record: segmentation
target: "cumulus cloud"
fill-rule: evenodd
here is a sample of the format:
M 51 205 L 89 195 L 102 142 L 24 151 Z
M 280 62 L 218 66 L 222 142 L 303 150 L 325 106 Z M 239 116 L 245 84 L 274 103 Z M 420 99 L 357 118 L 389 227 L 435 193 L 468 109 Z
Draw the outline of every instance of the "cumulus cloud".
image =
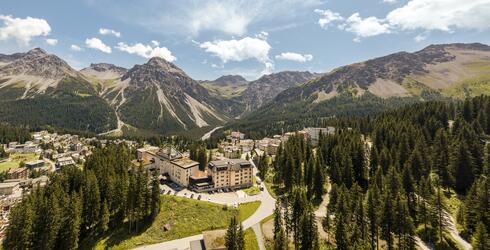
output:
M 418 31 L 427 32 L 434 31 L 453 32 L 458 29 L 473 30 L 477 30 L 482 31 L 490 28 L 490 19 L 487 14 L 490 13 L 490 0 L 474 0 L 470 1 L 452 0 L 410 0 L 403 6 L 395 9 L 388 13 L 385 18 L 372 17 L 362 18 L 359 13 L 354 13 L 348 18 L 344 20 L 340 14 L 327 10 L 315 10 L 315 12 L 321 15 L 318 21 L 319 25 L 323 28 L 334 22 L 338 24 L 339 29 L 354 33 L 356 36 L 354 40 L 358 42 L 363 38 L 384 34 L 403 31 Z M 427 35 L 419 35 L 414 38 L 418 42 L 425 39 Z M 386 2 L 392 3 L 397 1 L 391 0 L 383 0 Z
M 86 39 L 85 43 L 88 48 L 99 50 L 105 53 L 111 53 L 112 51 L 112 49 L 101 41 L 100 39 L 96 38 L 89 38 L 91 39 Z
M 344 20 L 344 18 L 338 13 L 332 11 L 328 9 L 327 10 L 315 9 L 315 11 L 313 12 L 320 14 L 321 16 L 318 21 L 318 23 L 320 26 L 320 27 L 325 29 L 329 27 L 331 23 L 338 21 Z
M 12 39 L 16 40 L 19 44 L 24 45 L 29 45 L 30 41 L 35 37 L 42 36 L 46 36 L 50 34 L 51 28 L 47 21 L 43 19 L 28 17 L 24 19 L 20 18 L 15 18 L 11 16 L 0 15 L 0 21 L 3 22 L 3 27 L 0 27 L 0 40 L 7 40 Z
M 263 72 L 264 74 L 272 72 L 274 68 L 274 64 L 269 57 L 269 52 L 271 47 L 267 41 L 259 38 L 246 37 L 239 40 L 234 39 L 230 40 L 224 40 L 210 41 L 199 44 L 205 51 L 212 54 L 216 56 L 224 63 L 232 61 L 236 61 L 238 62 L 251 59 L 254 59 L 264 64 L 265 68 Z
M 415 41 L 418 42 L 424 41 L 427 37 L 427 35 L 425 34 L 420 34 L 415 37 L 414 38 Z
M 246 33 L 248 25 L 249 25 L 255 16 L 255 15 L 243 10 L 239 5 L 229 1 L 209 1 L 201 8 L 193 9 L 190 14 L 189 27 L 192 34 L 197 34 L 203 30 L 218 30 L 229 34 L 238 35 L 242 35 Z
M 70 50 L 75 51 L 81 51 L 82 49 L 80 46 L 72 44 L 70 47 Z
M 158 41 L 154 40 L 152 40 L 151 43 L 155 46 L 159 46 L 160 44 Z
M 115 47 L 120 50 L 126 52 L 130 54 L 134 54 L 145 58 L 159 57 L 171 62 L 175 61 L 177 59 L 176 57 L 172 55 L 171 51 L 169 50 L 165 47 L 159 47 L 154 44 L 156 43 L 152 43 L 153 47 L 149 45 L 146 45 L 141 43 L 137 43 L 133 45 L 129 45 L 125 43 L 121 42 Z
M 53 46 L 57 45 L 58 41 L 57 39 L 47 39 L 45 40 L 47 44 Z
M 411 0 L 405 5 L 390 12 L 386 18 L 389 24 L 401 30 L 436 30 L 450 32 L 454 29 L 467 29 L 484 30 L 490 28 L 490 19 L 488 13 L 490 13 L 490 0 L 474 0 L 470 1 L 452 0 Z
M 339 26 L 340 28 L 352 33 L 356 35 L 355 41 L 360 41 L 361 38 L 376 36 L 381 34 L 390 33 L 390 28 L 389 24 L 384 23 L 384 21 L 375 17 L 368 17 L 364 19 L 360 17 L 359 13 L 354 13 L 349 17 L 343 25 Z
M 99 34 L 104 35 L 112 35 L 119 38 L 120 36 L 121 38 L 121 33 L 112 29 L 102 28 L 99 29 Z
M 281 60 L 286 60 L 299 62 L 303 63 L 309 61 L 311 61 L 313 58 L 314 57 L 310 54 L 302 54 L 291 52 L 285 52 L 278 55 L 276 55 L 275 58 Z
M 386 3 L 393 4 L 397 2 L 397 0 L 384 0 L 381 2 Z

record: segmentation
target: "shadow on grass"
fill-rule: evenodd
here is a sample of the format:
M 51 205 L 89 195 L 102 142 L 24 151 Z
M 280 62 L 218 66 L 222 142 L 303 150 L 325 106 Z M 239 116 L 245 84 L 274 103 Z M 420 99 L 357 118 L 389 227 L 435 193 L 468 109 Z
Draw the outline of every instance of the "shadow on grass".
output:
M 123 224 L 113 227 L 109 228 L 107 233 L 95 235 L 90 235 L 84 239 L 80 243 L 80 249 L 95 249 L 98 243 L 106 239 L 102 246 L 103 246 L 103 249 L 108 249 L 114 246 L 118 245 L 122 242 L 130 238 L 141 235 L 149 229 L 152 224 L 154 220 L 152 219 L 147 219 L 140 223 L 138 231 L 129 232 L 129 222 L 124 222 Z

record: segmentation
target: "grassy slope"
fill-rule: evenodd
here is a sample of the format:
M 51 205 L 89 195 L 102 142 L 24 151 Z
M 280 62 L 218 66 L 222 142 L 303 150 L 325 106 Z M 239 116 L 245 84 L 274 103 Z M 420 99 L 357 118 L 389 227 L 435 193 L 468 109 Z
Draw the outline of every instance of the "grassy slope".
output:
M 38 159 L 38 155 L 33 153 L 31 154 L 12 154 L 10 157 L 10 161 L 5 161 L 7 162 L 0 163 L 0 172 L 6 171 L 12 168 L 13 169 L 18 168 L 21 161 L 26 162 Z
M 184 198 L 162 195 L 161 211 L 153 223 L 137 234 L 128 234 L 127 229 L 127 225 L 111 230 L 111 233 L 98 241 L 94 248 L 97 249 L 130 249 L 140 245 L 153 244 L 199 234 L 205 231 L 226 228 L 232 216 L 237 216 L 240 221 L 242 221 L 254 213 L 260 204 L 255 202 L 251 203 L 247 203 L 239 206 L 238 210 L 229 208 L 209 202 L 193 200 Z M 170 231 L 164 231 L 164 225 L 170 225 Z M 85 244 L 84 249 L 93 248 Z
M 219 86 L 205 82 L 200 84 L 207 89 L 212 93 L 218 96 L 221 96 L 225 98 L 230 98 L 239 96 L 247 87 L 247 85 L 233 86 L 229 85 L 225 86 Z
M 244 238 L 245 242 L 245 250 L 259 250 L 259 246 L 258 245 L 256 236 L 252 228 L 247 228 L 249 229 L 245 230 Z

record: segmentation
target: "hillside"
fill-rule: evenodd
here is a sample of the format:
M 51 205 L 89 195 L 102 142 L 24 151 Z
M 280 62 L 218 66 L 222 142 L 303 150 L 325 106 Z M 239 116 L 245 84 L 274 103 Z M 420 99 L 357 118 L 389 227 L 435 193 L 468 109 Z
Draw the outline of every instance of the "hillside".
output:
M 208 89 L 212 95 L 223 97 L 226 98 L 230 98 L 239 96 L 247 87 L 249 82 L 246 79 L 239 75 L 225 75 L 211 81 L 200 81 L 201 85 Z
M 268 123 L 310 117 L 326 117 L 334 115 L 365 115 L 389 108 L 396 107 L 411 102 L 449 98 L 461 98 L 490 93 L 490 47 L 486 45 L 476 44 L 454 44 L 432 45 L 413 53 L 401 52 L 370 60 L 341 67 L 314 80 L 282 92 L 271 102 L 244 118 L 240 126 L 245 127 L 254 123 Z
M 55 55 L 47 54 L 44 50 L 37 48 L 25 53 L 21 53 L 1 57 L 4 64 L 0 66 L 0 120 L 14 124 L 28 125 L 32 127 L 41 127 L 50 126 L 69 130 L 98 133 L 115 127 L 115 117 L 114 113 L 107 103 L 100 97 L 90 83 L 79 73 Z

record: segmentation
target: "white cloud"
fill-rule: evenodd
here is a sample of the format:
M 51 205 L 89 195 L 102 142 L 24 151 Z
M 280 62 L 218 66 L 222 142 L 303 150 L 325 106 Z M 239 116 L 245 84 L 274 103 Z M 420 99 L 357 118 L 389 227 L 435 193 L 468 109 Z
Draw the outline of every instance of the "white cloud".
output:
M 53 46 L 57 45 L 58 41 L 57 39 L 47 39 L 45 40 L 47 44 Z
M 299 62 L 303 63 L 309 61 L 310 61 L 314 58 L 313 57 L 311 54 L 302 54 L 291 52 L 287 52 L 283 53 L 279 54 L 281 55 L 276 55 L 275 58 L 281 60 L 287 60 Z
M 109 0 L 97 0 L 92 7 L 100 9 L 119 19 L 124 22 L 139 25 L 153 32 L 176 35 L 176 34 L 193 37 L 208 31 L 242 36 L 246 35 L 251 26 L 257 24 L 263 25 L 271 20 L 272 26 L 267 26 L 268 30 L 287 24 L 294 23 L 305 14 L 324 3 L 326 0 L 205 0 L 153 1 L 124 1 L 116 6 Z
M 263 40 L 267 40 L 267 39 L 269 35 L 269 33 L 265 31 L 261 31 L 260 33 L 256 35 L 256 37 Z
M 199 44 L 201 48 L 205 49 L 205 51 L 215 55 L 220 58 L 223 63 L 231 61 L 243 61 L 249 59 L 255 59 L 261 62 L 269 61 L 269 57 L 268 54 L 271 48 L 267 41 L 257 38 L 246 37 L 239 40 L 231 39 L 233 40 L 219 40 L 211 42 L 210 41 Z
M 315 9 L 315 11 L 313 12 L 320 14 L 321 16 L 319 20 L 318 19 L 318 24 L 319 24 L 321 28 L 327 29 L 333 21 L 334 22 L 335 22 L 343 20 L 345 19 L 338 13 L 332 11 L 328 9 L 327 10 Z
M 130 54 L 134 54 L 145 58 L 159 57 L 171 62 L 175 61 L 177 59 L 176 57 L 172 55 L 171 51 L 166 48 L 167 47 L 162 47 L 146 45 L 141 43 L 137 43 L 133 45 L 129 45 L 125 43 L 121 42 L 115 47 L 118 49 L 122 51 L 126 52 Z
M 359 42 L 361 38 L 376 36 L 382 34 L 390 33 L 390 28 L 389 24 L 384 23 L 384 21 L 375 17 L 368 17 L 364 19 L 360 17 L 359 13 L 353 13 L 345 22 L 345 23 L 338 27 L 352 33 L 356 34 L 354 41 Z
M 51 28 L 47 21 L 43 19 L 28 17 L 24 19 L 20 18 L 15 18 L 11 16 L 0 15 L 0 19 L 3 23 L 3 27 L 0 27 L 0 41 L 3 40 L 15 39 L 19 44 L 24 45 L 29 45 L 30 41 L 35 37 L 42 36 L 46 36 L 50 34 Z
M 152 40 L 151 43 L 155 46 L 159 46 L 160 44 L 158 41 L 154 40 Z
M 490 0 L 474 0 L 470 1 L 452 0 L 410 0 L 403 6 L 390 11 L 385 18 L 378 18 L 373 16 L 362 19 L 359 13 L 355 13 L 345 20 L 337 13 L 327 10 L 314 10 L 322 16 L 317 23 L 323 28 L 334 22 L 339 23 L 338 28 L 356 34 L 354 42 L 360 42 L 362 38 L 395 32 L 406 31 L 423 31 L 425 34 L 418 35 L 413 39 L 418 42 L 426 39 L 428 32 L 433 31 L 453 32 L 458 29 L 475 30 L 483 31 L 490 28 L 490 19 L 488 13 L 490 13 Z M 396 0 L 384 0 L 384 2 L 392 3 L 396 2 Z
M 81 51 L 82 49 L 80 46 L 72 44 L 70 47 L 70 50 L 75 51 Z
M 407 4 L 390 12 L 386 18 L 390 25 L 402 30 L 437 30 L 450 32 L 454 29 L 469 29 L 484 30 L 490 28 L 490 0 L 473 0 L 469 1 L 455 0 L 410 0 Z
M 91 39 L 86 39 L 85 43 L 88 48 L 99 50 L 105 53 L 111 53 L 112 51 L 112 49 L 101 41 L 100 39 L 96 38 L 89 38 Z
M 102 28 L 99 29 L 99 34 L 104 35 L 112 35 L 119 38 L 120 36 L 121 38 L 121 33 L 116 31 L 112 29 Z
M 272 61 L 269 57 L 269 52 L 271 47 L 267 41 L 259 38 L 246 37 L 239 40 L 234 39 L 230 40 L 219 40 L 211 42 L 210 41 L 199 44 L 201 48 L 205 49 L 206 52 L 213 54 L 219 58 L 224 63 L 232 61 L 236 61 L 238 62 L 251 59 L 254 59 L 264 64 L 264 69 L 262 73 L 267 74 L 271 73 L 274 69 L 274 65 Z
M 420 34 L 415 37 L 414 38 L 415 41 L 418 42 L 424 41 L 427 37 L 427 35 L 425 34 Z
M 393 4 L 397 2 L 397 0 L 384 0 L 381 2 L 386 3 Z
M 249 25 L 257 14 L 247 11 L 246 9 L 242 9 L 242 4 L 237 4 L 236 2 L 228 1 L 207 1 L 203 7 L 192 9 L 189 14 L 188 27 L 192 34 L 196 35 L 205 30 L 216 30 L 235 35 L 241 35 L 245 34 Z

